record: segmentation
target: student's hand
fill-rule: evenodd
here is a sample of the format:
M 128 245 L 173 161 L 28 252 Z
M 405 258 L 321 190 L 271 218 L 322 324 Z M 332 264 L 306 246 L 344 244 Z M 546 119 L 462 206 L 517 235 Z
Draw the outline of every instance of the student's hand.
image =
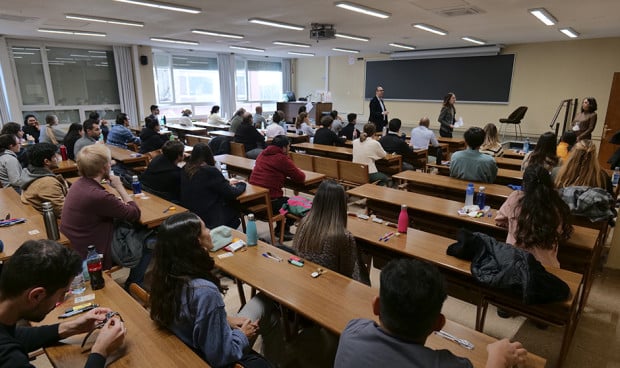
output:
M 452 124 L 449 125 L 450 128 L 454 128 L 454 125 Z
M 249 340 L 251 340 L 255 339 L 258 333 L 259 328 L 258 323 L 258 321 L 254 322 L 252 322 L 248 319 L 239 327 Z
M 233 317 L 227 316 L 227 320 L 229 325 L 233 328 L 241 328 L 245 322 L 251 322 L 248 318 L 242 317 Z
M 118 191 L 123 190 L 124 190 L 120 177 L 115 175 L 110 175 L 108 179 L 111 186 Z
M 124 324 L 118 316 L 115 316 L 107 321 L 105 325 L 101 329 L 91 350 L 92 353 L 97 353 L 105 357 L 106 357 L 117 349 L 123 344 L 126 333 L 126 329 Z
M 505 339 L 499 340 L 491 344 L 487 345 L 488 358 L 487 361 L 486 368 L 502 368 L 521 367 L 525 364 L 527 356 L 527 351 L 520 342 L 510 342 L 506 337 Z
M 105 320 L 107 312 L 112 312 L 112 309 L 100 307 L 91 310 L 72 320 L 59 324 L 59 337 L 63 339 L 77 334 L 89 332 L 94 329 L 96 324 Z

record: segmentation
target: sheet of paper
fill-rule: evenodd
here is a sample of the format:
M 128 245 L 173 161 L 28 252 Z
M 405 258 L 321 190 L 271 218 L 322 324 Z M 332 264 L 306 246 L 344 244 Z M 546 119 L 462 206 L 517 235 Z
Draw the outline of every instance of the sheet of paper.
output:
M 306 105 L 306 110 L 308 113 L 312 110 L 313 106 L 312 102 L 308 102 Z
M 458 117 L 460 118 L 454 123 L 454 127 L 462 127 L 464 124 L 462 117 Z

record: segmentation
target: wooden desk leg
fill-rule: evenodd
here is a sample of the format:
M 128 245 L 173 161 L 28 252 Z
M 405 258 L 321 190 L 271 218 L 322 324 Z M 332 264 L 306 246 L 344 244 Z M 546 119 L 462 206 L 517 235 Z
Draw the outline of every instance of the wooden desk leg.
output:
M 482 297 L 478 305 L 477 304 L 476 318 L 476 322 L 475 329 L 478 331 L 483 332 L 486 316 L 488 309 L 488 300 L 485 299 L 487 298 Z
M 274 226 L 272 221 L 273 215 L 273 211 L 270 198 L 270 196 L 268 193 L 264 196 L 267 208 L 267 219 L 269 227 L 271 240 L 271 244 L 276 247 L 275 237 L 275 233 Z
M 241 305 L 240 310 L 246 303 L 246 299 L 243 287 L 243 281 L 239 279 L 235 279 L 237 285 L 238 291 L 239 296 Z

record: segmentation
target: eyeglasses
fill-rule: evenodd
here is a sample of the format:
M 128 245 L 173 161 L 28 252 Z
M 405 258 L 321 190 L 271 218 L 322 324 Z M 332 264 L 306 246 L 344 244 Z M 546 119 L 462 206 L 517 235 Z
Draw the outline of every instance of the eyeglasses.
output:
M 379 92 L 383 92 L 385 90 L 381 89 L 376 90 Z

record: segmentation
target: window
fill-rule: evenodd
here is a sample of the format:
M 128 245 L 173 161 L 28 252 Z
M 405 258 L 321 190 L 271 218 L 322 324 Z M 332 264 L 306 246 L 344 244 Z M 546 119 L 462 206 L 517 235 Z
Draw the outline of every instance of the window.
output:
M 116 114 L 120 109 L 120 100 L 112 51 L 88 46 L 80 48 L 48 45 L 25 41 L 11 41 L 9 44 L 18 87 L 23 116 L 33 114 L 42 122 L 47 114 L 56 114 L 62 123 L 81 122 L 87 118 L 90 111 L 99 111 L 102 116 Z
M 275 102 L 280 100 L 282 96 L 282 66 L 280 61 L 268 61 L 246 60 L 241 58 L 237 58 L 236 63 L 236 88 L 237 108 L 243 107 L 249 111 L 253 111 L 255 106 L 263 105 L 263 111 L 275 111 Z
M 220 104 L 220 96 L 219 73 L 216 58 L 203 56 L 187 55 L 173 55 L 157 51 L 154 55 L 154 68 L 156 83 L 157 101 L 160 106 L 160 113 L 175 117 L 181 115 L 181 110 L 188 108 L 194 112 L 194 116 L 207 115 L 212 105 Z

